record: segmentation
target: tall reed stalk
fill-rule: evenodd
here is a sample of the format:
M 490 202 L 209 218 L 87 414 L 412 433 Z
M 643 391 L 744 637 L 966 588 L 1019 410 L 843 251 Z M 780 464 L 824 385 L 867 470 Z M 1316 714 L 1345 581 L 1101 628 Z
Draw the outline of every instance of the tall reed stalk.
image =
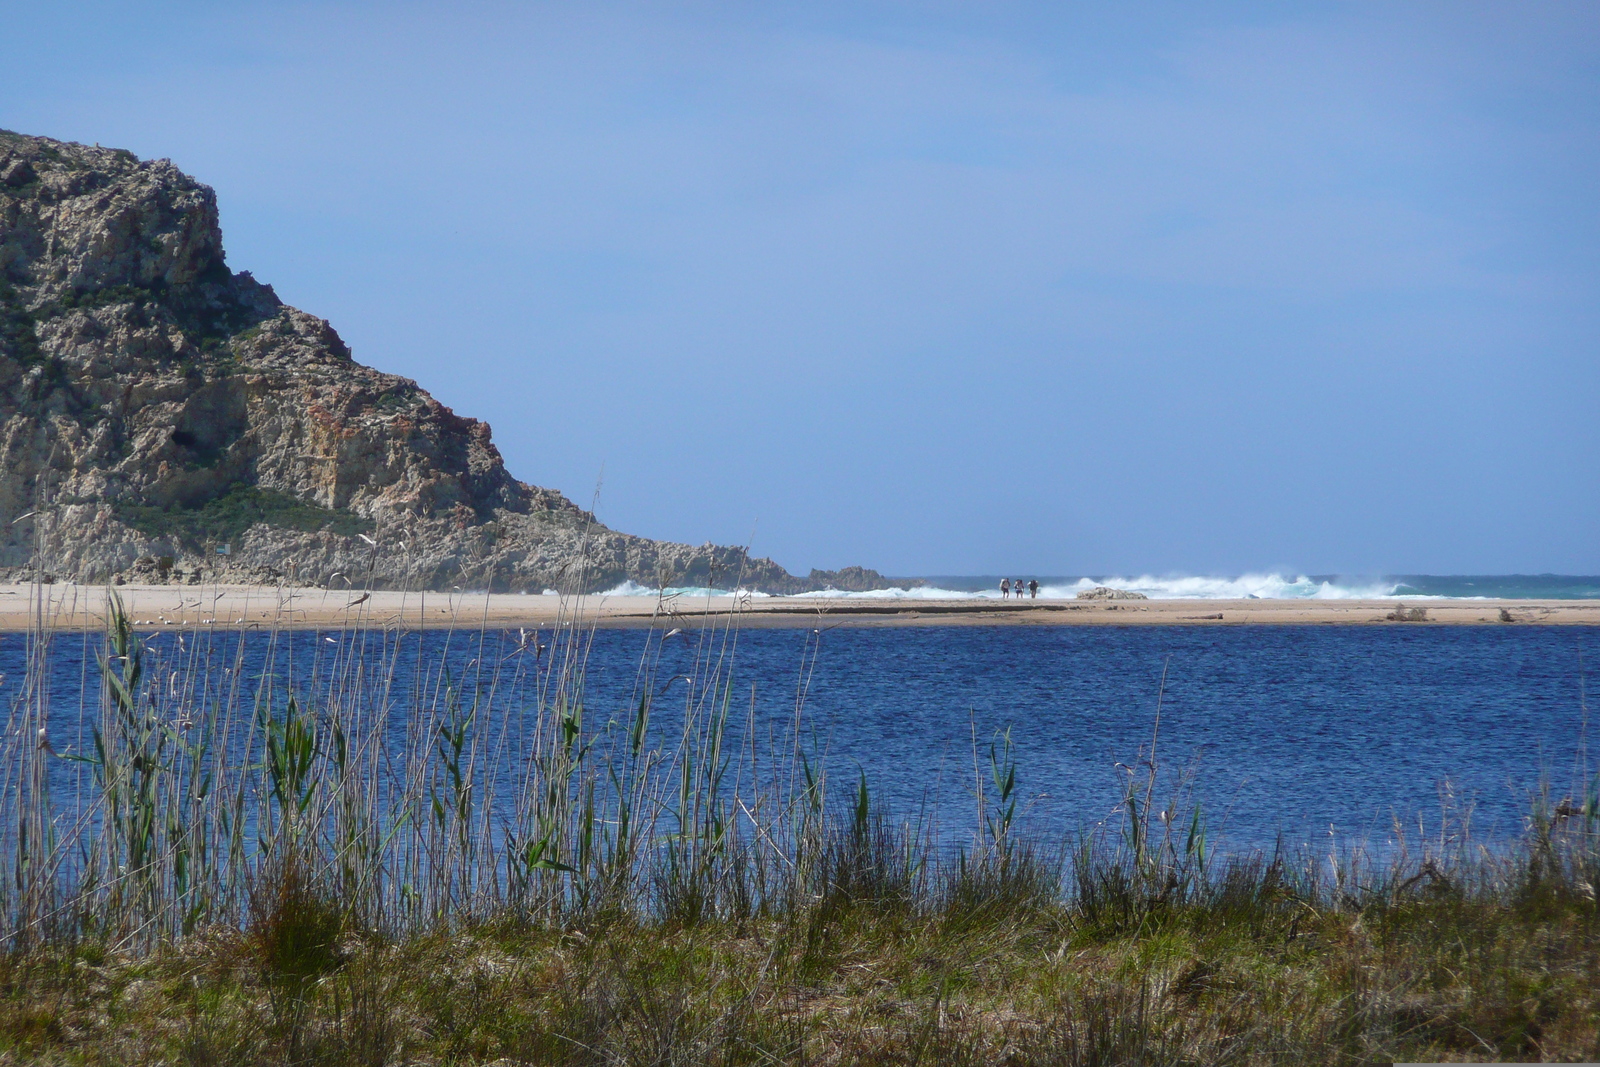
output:
M 1021 775 L 1008 731 L 974 746 L 975 832 L 968 846 L 948 850 L 931 818 L 898 819 L 875 801 L 867 775 L 831 799 L 825 759 L 805 737 L 804 709 L 819 646 L 808 637 L 797 675 L 793 722 L 763 737 L 736 681 L 738 609 L 697 628 L 678 628 L 665 596 L 639 659 L 626 709 L 595 713 L 584 688 L 595 634 L 574 597 L 551 629 L 510 635 L 481 626 L 447 631 L 444 654 L 430 655 L 420 632 L 379 625 L 353 608 L 347 628 L 295 641 L 284 626 L 226 634 L 198 621 L 147 640 L 113 591 L 94 662 L 80 675 L 86 735 L 53 737 L 49 711 L 62 697 L 46 602 L 35 587 L 36 619 L 0 746 L 0 940 L 17 950 L 52 939 L 90 938 L 140 951 L 212 927 L 269 927 L 295 908 L 334 915 L 333 930 L 403 935 L 511 917 L 542 924 L 622 914 L 689 927 L 710 919 L 824 915 L 862 903 L 904 909 L 1072 906 L 1090 924 L 1139 931 L 1175 907 L 1250 890 L 1339 905 L 1498 877 L 1506 884 L 1592 886 L 1600 879 L 1600 791 L 1586 770 L 1581 798 L 1535 804 L 1521 858 L 1472 851 L 1465 826 L 1426 845 L 1401 835 L 1397 862 L 1386 870 L 1358 849 L 1323 857 L 1255 856 L 1220 862 L 1189 772 L 1169 769 L 1159 752 L 1165 671 L 1150 742 L 1126 772 L 1119 819 L 1086 829 L 1064 854 L 1020 830 Z M 292 620 L 293 590 L 261 591 Z M 197 590 L 199 604 L 223 592 Z
M 348 924 L 402 934 L 512 913 L 547 922 L 571 914 L 641 906 L 688 923 L 732 907 L 746 912 L 813 882 L 822 852 L 825 776 L 804 756 L 804 785 L 785 771 L 799 738 L 775 740 L 763 751 L 750 728 L 735 745 L 737 620 L 734 615 L 671 638 L 692 644 L 689 669 L 663 676 L 663 631 L 649 631 L 626 721 L 596 717 L 586 703 L 585 676 L 594 633 L 575 598 L 550 630 L 509 637 L 486 629 L 449 631 L 444 655 L 428 657 L 419 632 L 375 627 L 365 618 L 316 642 L 293 641 L 284 627 L 226 635 L 198 624 L 164 632 L 159 650 L 148 643 L 112 590 L 82 745 L 51 737 L 52 632 L 43 618 L 29 637 L 27 678 L 12 704 L 1 754 L 6 822 L 0 933 L 14 947 L 66 933 L 144 949 L 209 925 L 248 926 L 272 882 L 286 879 L 337 906 Z M 656 725 L 662 702 L 674 702 L 675 734 L 663 735 Z M 461 677 L 451 672 L 461 642 L 472 655 Z M 804 677 L 796 701 L 797 724 L 804 702 Z

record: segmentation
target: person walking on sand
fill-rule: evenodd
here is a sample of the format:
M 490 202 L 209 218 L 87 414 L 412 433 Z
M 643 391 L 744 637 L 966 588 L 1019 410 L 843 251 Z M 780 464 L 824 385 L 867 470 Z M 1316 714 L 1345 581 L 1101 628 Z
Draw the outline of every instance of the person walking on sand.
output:
M 1011 585 L 1008 579 L 1002 578 L 1000 582 L 1000 590 L 1002 595 L 1002 599 L 1009 599 Z
M 1039 587 L 1039 582 L 1035 579 L 1029 579 L 1028 588 L 1031 599 L 1037 599 Z

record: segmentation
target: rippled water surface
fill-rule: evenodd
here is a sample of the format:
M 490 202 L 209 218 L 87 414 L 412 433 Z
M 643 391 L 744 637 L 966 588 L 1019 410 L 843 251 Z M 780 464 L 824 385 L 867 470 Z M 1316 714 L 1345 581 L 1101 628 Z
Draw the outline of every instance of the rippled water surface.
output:
M 1579 663 L 1594 664 L 1600 646 L 1593 628 L 1419 627 L 955 627 L 745 631 L 733 651 L 734 722 L 742 730 L 752 717 L 760 737 L 782 735 L 803 690 L 805 734 L 835 776 L 854 782 L 862 768 L 880 796 L 904 812 L 936 803 L 946 824 L 970 821 L 974 749 L 1009 727 L 1033 826 L 1067 831 L 1107 816 L 1120 794 L 1118 761 L 1130 763 L 1151 739 L 1163 669 L 1167 669 L 1158 751 L 1164 769 L 1192 768 L 1211 823 L 1235 845 L 1270 843 L 1280 831 L 1297 841 L 1326 840 L 1327 830 L 1382 841 L 1395 814 L 1436 824 L 1441 786 L 1448 781 L 1459 804 L 1475 804 L 1474 829 L 1484 835 L 1514 833 L 1543 775 L 1558 797 L 1571 790 L 1584 724 Z M 389 709 L 392 735 L 401 736 L 418 679 L 449 680 L 487 703 L 486 722 L 519 713 L 529 698 L 507 675 L 526 660 L 517 633 L 431 633 L 396 635 L 303 632 L 279 635 L 272 669 L 285 684 L 317 699 L 333 676 L 350 685 L 353 665 L 366 668 L 362 698 Z M 588 728 L 628 718 L 648 637 L 642 631 L 602 630 L 592 636 L 585 695 Z M 84 706 L 94 707 L 99 639 L 61 634 L 51 643 L 51 735 L 59 749 L 85 745 Z M 167 664 L 189 663 L 181 684 L 220 676 L 243 642 L 243 673 L 253 679 L 267 661 L 267 635 L 187 636 L 164 633 L 151 639 L 153 677 Z M 710 646 L 689 632 L 665 641 L 656 677 L 661 696 L 654 726 L 666 737 Z M 25 667 L 22 637 L 0 639 L 5 691 L 14 696 Z M 385 698 L 381 678 L 392 667 L 396 683 Z M 803 677 L 809 649 L 816 653 L 814 671 Z

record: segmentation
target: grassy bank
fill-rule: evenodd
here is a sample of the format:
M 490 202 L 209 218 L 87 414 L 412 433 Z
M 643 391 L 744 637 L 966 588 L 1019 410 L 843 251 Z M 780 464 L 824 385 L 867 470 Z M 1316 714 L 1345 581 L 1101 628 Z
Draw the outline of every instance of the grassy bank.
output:
M 1182 775 L 1168 774 L 1154 738 L 1130 763 L 1117 818 L 1058 840 L 1025 828 L 1018 815 L 1025 777 L 1004 735 L 973 739 L 971 832 L 957 843 L 929 818 L 884 811 L 865 776 L 835 783 L 805 739 L 804 710 L 815 646 L 797 664 L 794 721 L 780 734 L 739 725 L 736 621 L 672 639 L 694 641 L 693 669 L 664 676 L 661 632 L 650 635 L 626 709 L 585 708 L 588 637 L 579 615 L 546 634 L 473 633 L 472 679 L 406 657 L 405 636 L 374 629 L 315 644 L 315 659 L 281 671 L 292 649 L 271 632 L 238 640 L 224 665 L 196 634 L 157 655 L 117 615 L 83 684 L 90 739 L 80 747 L 52 734 L 48 633 L 38 631 L 0 753 L 4 850 L 0 850 L 0 1062 L 239 1064 L 561 1063 L 626 1064 L 920 1063 L 1249 1064 L 1600 1058 L 1600 826 L 1592 784 L 1575 797 L 1534 800 L 1522 839 L 1483 849 L 1461 832 L 1405 843 L 1379 862 L 1362 853 L 1217 855 Z
M 1170 1064 L 1379 1063 L 1401 1060 L 1595 1059 L 1600 990 L 1593 884 L 1564 867 L 1537 874 L 1531 856 L 1520 856 L 1508 882 L 1456 884 L 1479 870 L 1391 885 L 1361 901 L 1320 899 L 1298 875 L 1270 865 L 1234 865 L 1166 900 L 1108 890 L 1101 899 L 1029 897 L 1039 872 L 1016 879 L 992 868 L 909 897 L 856 895 L 835 887 L 786 909 L 668 919 L 656 903 L 541 923 L 514 916 L 392 939 L 358 928 L 335 901 L 280 888 L 245 928 L 208 928 L 147 953 L 116 952 L 92 937 L 11 954 L 0 965 L 0 1054 L 7 1062 L 240 1064 L 527 1063 L 615 1064 L 922 1063 Z

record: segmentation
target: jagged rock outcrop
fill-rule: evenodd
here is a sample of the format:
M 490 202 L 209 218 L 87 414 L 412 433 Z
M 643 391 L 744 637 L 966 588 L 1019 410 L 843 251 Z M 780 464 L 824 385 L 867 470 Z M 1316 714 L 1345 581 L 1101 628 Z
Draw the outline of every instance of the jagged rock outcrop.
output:
M 875 570 L 858 566 L 848 566 L 837 570 L 823 570 L 813 569 L 804 580 L 806 587 L 814 590 L 861 591 L 879 590 L 894 587 L 904 588 L 925 586 L 926 582 L 922 579 L 896 579 L 891 581 Z
M 226 267 L 214 193 L 165 161 L 140 161 L 128 152 L 0 133 L 0 574 L 84 580 L 292 580 L 389 588 L 602 589 L 628 579 L 644 584 L 743 586 L 778 593 L 817 588 L 840 576 L 857 588 L 887 583 L 860 568 L 802 579 L 739 548 L 661 542 L 611 531 L 559 493 L 525 484 L 508 474 L 485 423 L 456 415 L 411 381 L 360 365 L 327 322 L 281 303 L 270 287 Z

